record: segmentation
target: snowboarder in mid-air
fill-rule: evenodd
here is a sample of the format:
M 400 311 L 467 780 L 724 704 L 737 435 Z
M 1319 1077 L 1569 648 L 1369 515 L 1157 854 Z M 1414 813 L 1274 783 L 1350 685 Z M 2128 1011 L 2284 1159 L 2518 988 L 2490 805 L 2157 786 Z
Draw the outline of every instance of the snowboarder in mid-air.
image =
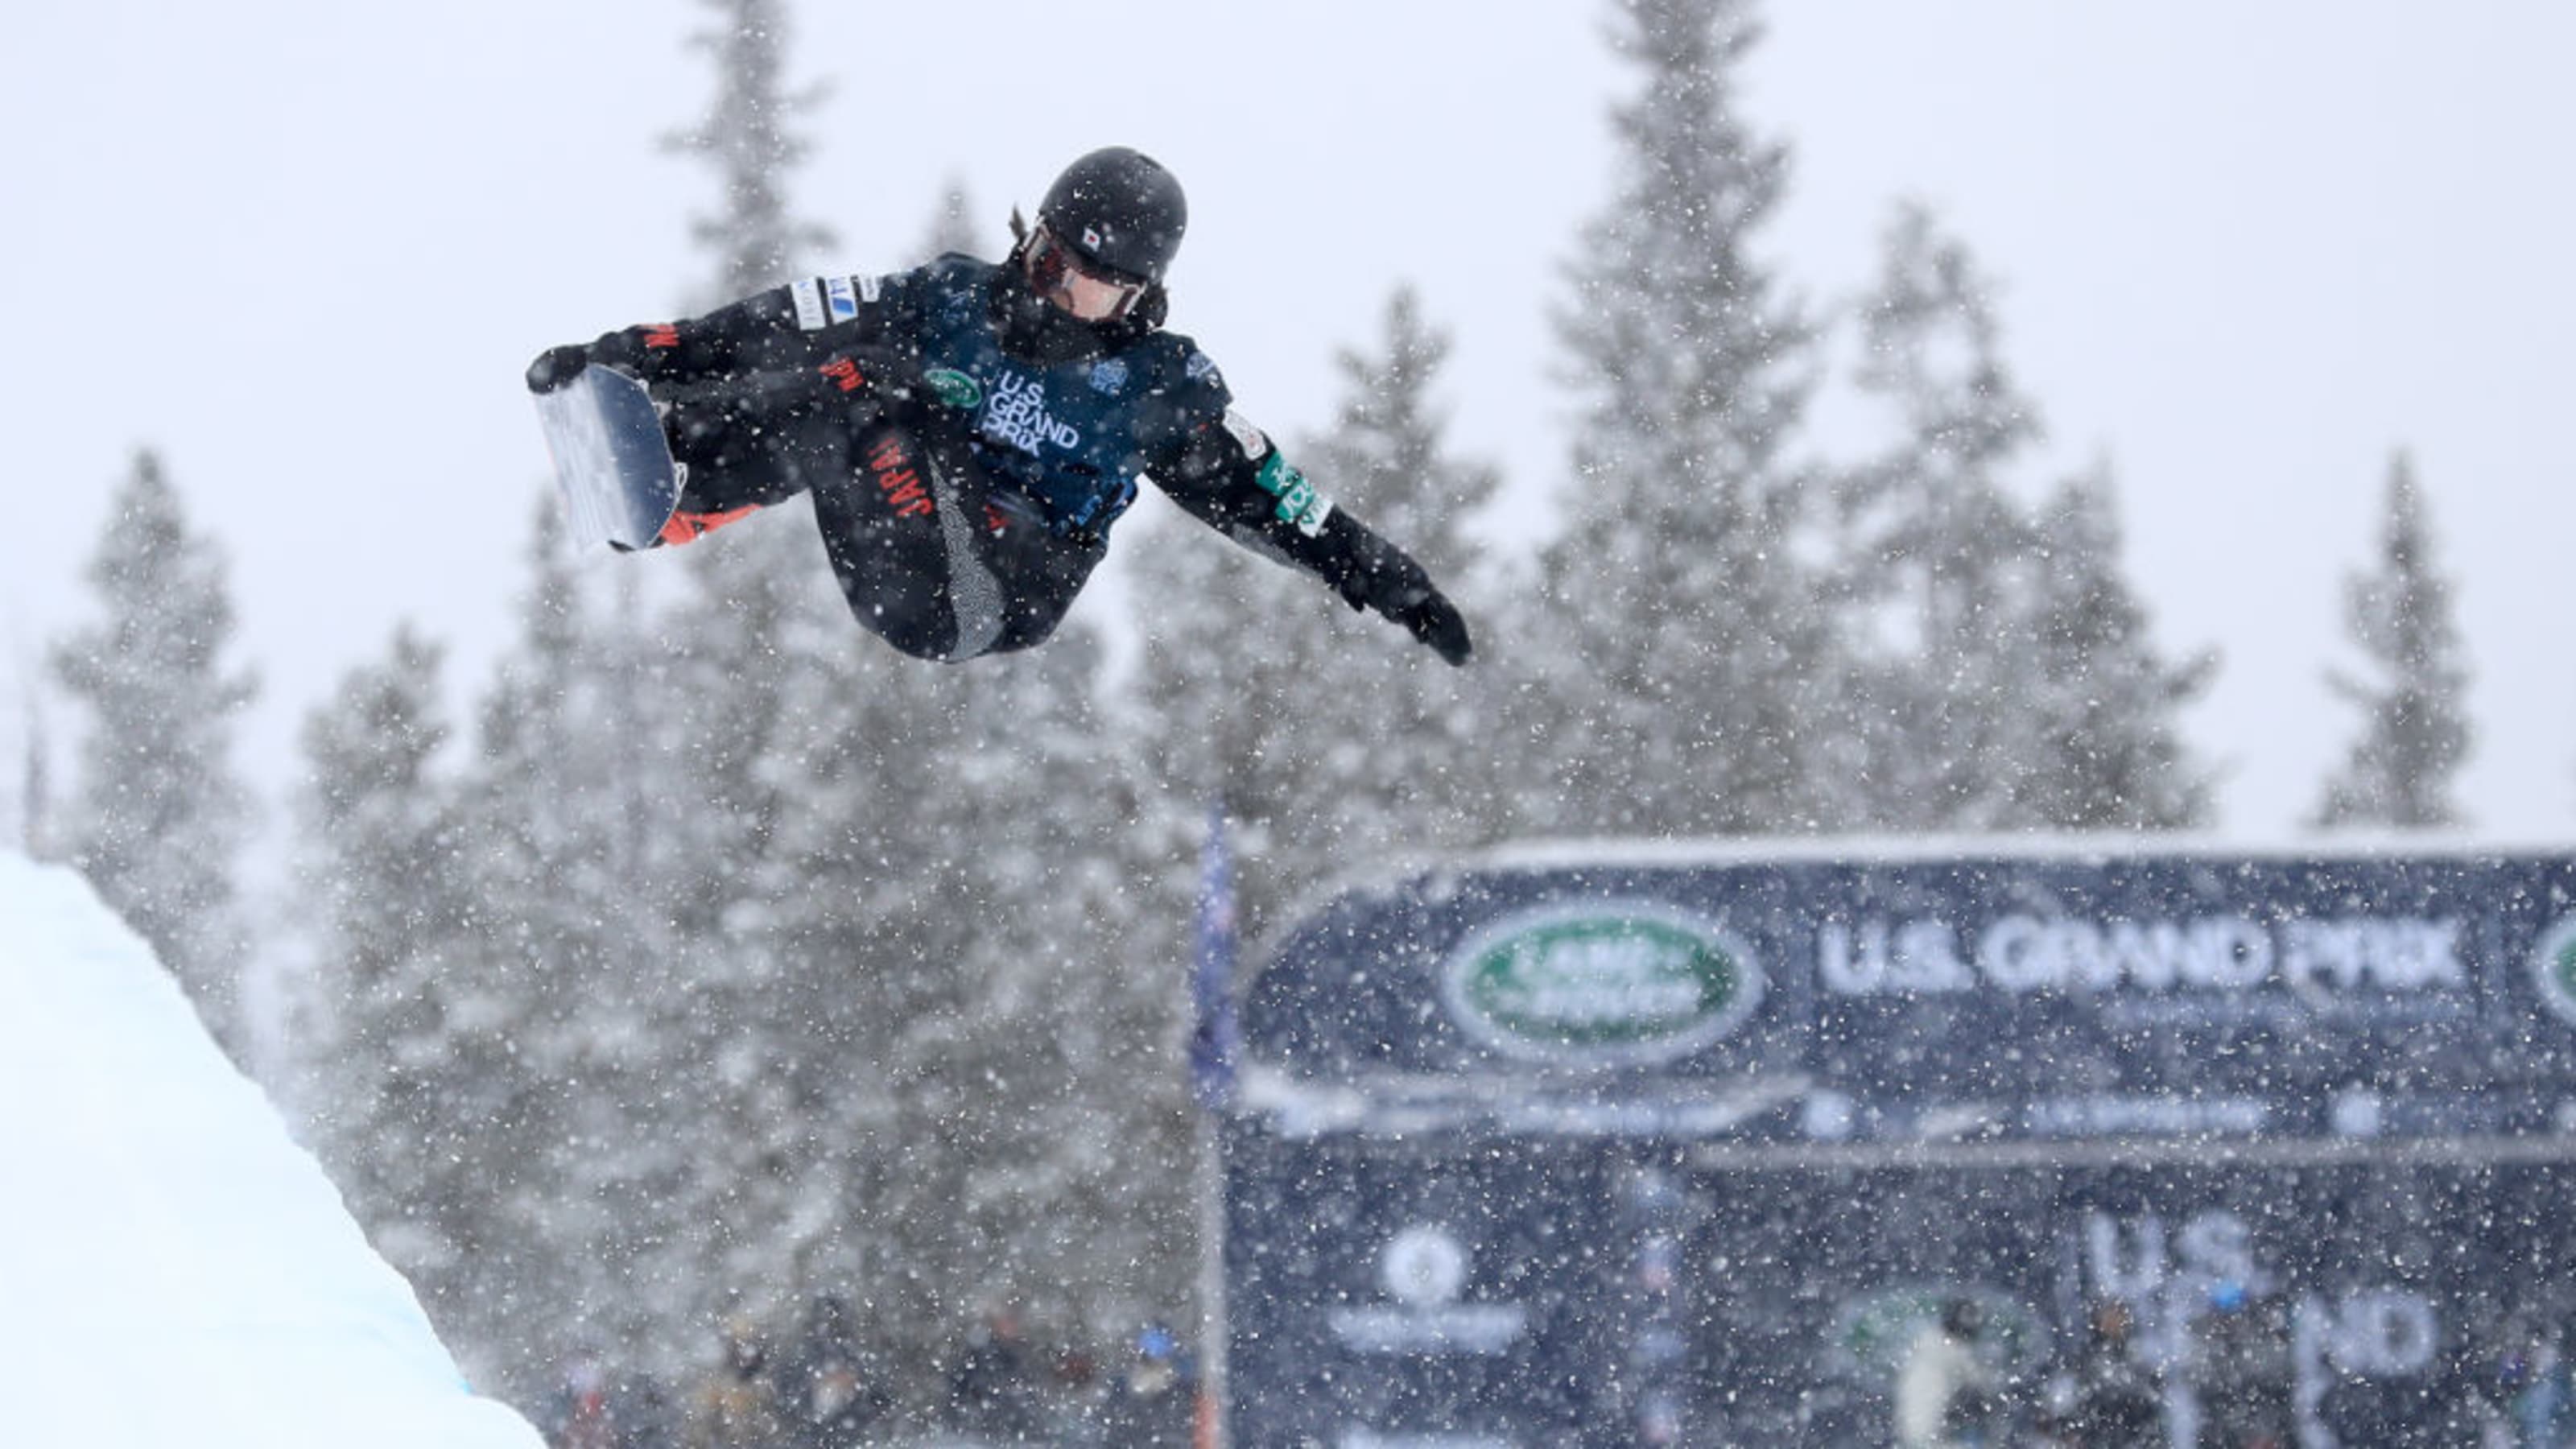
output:
M 1147 477 L 1201 522 L 1320 577 L 1356 609 L 1375 610 L 1457 665 L 1472 648 L 1464 619 L 1413 559 L 1323 498 L 1265 434 L 1236 413 L 1218 369 L 1188 336 L 1165 330 L 1165 276 L 1186 226 L 1184 193 L 1168 169 L 1130 148 L 1106 148 L 1078 158 L 1050 186 L 1035 221 L 999 266 L 953 252 L 921 268 L 878 277 L 820 277 L 764 292 L 692 320 L 634 327 L 542 353 L 527 371 L 532 392 L 554 395 L 596 367 L 641 379 L 678 467 L 679 499 L 647 546 L 680 544 L 802 491 L 810 494 L 835 575 L 857 620 L 903 653 L 954 661 L 1033 646 L 1049 636 L 1104 553 L 1106 534 Z

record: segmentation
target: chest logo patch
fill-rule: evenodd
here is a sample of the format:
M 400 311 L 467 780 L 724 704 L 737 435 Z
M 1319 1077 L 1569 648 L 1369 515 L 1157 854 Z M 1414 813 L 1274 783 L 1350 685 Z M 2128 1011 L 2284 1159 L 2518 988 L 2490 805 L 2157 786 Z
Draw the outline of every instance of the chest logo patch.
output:
M 1035 380 L 1015 371 L 1005 371 L 994 386 L 980 424 L 982 435 L 1035 455 L 1048 445 L 1067 450 L 1078 448 L 1082 440 L 1079 431 L 1054 417 L 1047 408 L 1043 389 Z

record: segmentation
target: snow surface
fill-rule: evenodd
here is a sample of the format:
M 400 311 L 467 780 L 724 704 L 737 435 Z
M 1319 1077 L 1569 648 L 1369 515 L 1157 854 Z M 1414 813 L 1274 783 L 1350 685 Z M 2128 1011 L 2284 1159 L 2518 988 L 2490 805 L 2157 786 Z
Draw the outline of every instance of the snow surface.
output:
M 541 1437 L 506 1405 L 472 1394 L 404 1279 L 374 1253 L 316 1162 L 293 1142 L 265 1096 L 230 1065 L 152 952 L 71 872 L 0 852 L 0 1442 L 29 1449 L 200 1448 L 540 1449 Z

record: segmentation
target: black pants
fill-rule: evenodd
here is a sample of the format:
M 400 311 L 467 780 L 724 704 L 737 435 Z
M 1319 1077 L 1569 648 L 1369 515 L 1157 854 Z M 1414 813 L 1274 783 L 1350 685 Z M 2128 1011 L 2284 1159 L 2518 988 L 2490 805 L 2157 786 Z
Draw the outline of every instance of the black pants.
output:
M 931 406 L 885 400 L 867 392 L 817 397 L 807 378 L 767 374 L 676 394 L 666 423 L 675 457 L 689 469 L 680 511 L 713 515 L 782 502 L 800 492 L 810 493 L 829 560 L 852 614 L 862 626 L 908 656 L 954 661 L 1029 648 L 1049 638 L 1105 551 L 1098 541 L 1057 536 L 1026 496 L 982 467 L 957 415 Z

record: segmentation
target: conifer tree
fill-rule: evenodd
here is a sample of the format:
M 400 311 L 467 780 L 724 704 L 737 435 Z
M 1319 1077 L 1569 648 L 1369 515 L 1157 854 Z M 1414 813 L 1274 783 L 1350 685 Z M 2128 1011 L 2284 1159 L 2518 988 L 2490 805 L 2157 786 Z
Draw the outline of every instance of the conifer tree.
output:
M 1216 538 L 1202 523 L 1159 498 L 1143 499 L 1121 537 L 1133 541 L 1128 582 L 1139 648 L 1135 669 L 1115 707 L 1126 717 L 1155 785 L 1140 801 L 1143 819 L 1131 842 L 1131 869 L 1148 880 L 1188 858 L 1201 820 L 1213 802 L 1242 824 L 1235 845 L 1242 859 L 1238 904 L 1247 932 L 1257 935 L 1280 894 L 1306 869 L 1296 848 L 1273 835 L 1292 787 L 1287 778 L 1305 758 L 1299 720 L 1318 682 L 1301 678 L 1288 638 L 1342 607 L 1309 582 Z M 1175 914 L 1168 949 L 1184 950 L 1178 923 L 1189 897 L 1177 893 L 1164 902 Z M 1330 494 L 1334 483 L 1317 475 L 1316 484 Z
M 2004 358 L 1990 290 L 1964 243 L 1942 231 L 1927 207 L 1901 206 L 1886 235 L 1881 279 L 1862 308 L 1861 390 L 1888 403 L 1903 421 L 1893 447 L 1843 480 L 1842 575 L 1833 592 L 1846 630 L 1843 716 L 1851 723 L 1830 747 L 1845 758 L 1845 801 L 1829 813 L 1877 829 L 1965 832 L 2043 828 L 2169 828 L 2203 822 L 2208 802 L 2206 775 L 2184 747 L 2177 712 L 2204 688 L 2212 662 L 2165 663 L 2148 640 L 2146 615 L 2120 576 L 2119 535 L 2106 479 L 2078 479 L 2031 509 L 2012 490 L 2011 467 L 2040 431 L 2036 408 L 2020 391 Z
M 228 660 L 236 622 L 223 557 L 212 540 L 195 531 L 157 456 L 145 450 L 117 492 L 87 575 L 100 609 L 98 621 L 58 643 L 52 661 L 59 684 L 88 714 L 74 793 L 66 800 L 59 843 L 62 853 L 154 948 L 192 998 L 214 1035 L 239 1057 L 247 1041 L 239 996 L 248 943 L 235 873 L 252 824 L 250 799 L 231 758 L 236 722 L 257 693 L 254 677 Z
M 1241 929 L 1257 937 L 1286 909 L 1353 870 L 1502 833 L 1510 802 L 1491 788 L 1490 671 L 1449 669 L 1377 620 L 1353 615 L 1310 575 L 1244 554 L 1172 507 L 1145 506 L 1129 593 L 1151 603 L 1137 617 L 1143 647 L 1123 705 L 1145 747 L 1141 817 L 1127 833 L 1130 887 L 1123 955 L 1159 964 L 1160 976 L 1128 988 L 1135 1017 L 1099 1039 L 1109 1047 L 1158 1016 L 1157 1090 L 1175 1091 L 1183 1080 L 1184 962 L 1202 820 L 1214 801 L 1239 825 Z M 1334 424 L 1322 437 L 1283 446 L 1323 491 L 1415 554 L 1481 624 L 1468 528 L 1498 485 L 1493 471 L 1452 457 L 1431 395 L 1449 341 L 1424 321 L 1416 295 L 1404 288 L 1389 296 L 1381 338 L 1338 359 L 1347 387 Z M 1162 1234 L 1165 1265 L 1191 1261 L 1185 1214 Z M 1186 1177 L 1174 1155 L 1170 1192 Z
M 456 1210 L 452 1257 L 434 1265 L 435 1294 L 466 1317 L 475 1347 L 524 1373 L 584 1337 L 633 1345 L 644 1362 L 674 1350 L 660 1307 L 636 1292 L 674 1233 L 661 1205 L 671 1179 L 687 1170 L 687 1142 L 668 1131 L 666 1083 L 654 1046 L 669 1019 L 690 1009 L 676 969 L 671 884 L 682 849 L 665 835 L 651 788 L 669 754 L 660 724 L 640 714 L 634 683 L 651 659 L 636 631 L 614 629 L 563 546 L 551 499 L 540 501 L 520 638 L 482 701 L 474 764 L 458 802 L 469 910 L 441 965 L 442 990 L 459 998 L 434 1133 L 448 1150 L 444 1191 Z
M 470 1231 L 458 1229 L 459 1206 L 474 1200 L 449 1174 L 453 1154 L 472 1135 L 453 1122 L 448 1095 L 461 1087 L 450 1067 L 460 1052 L 490 1055 L 466 1034 L 476 987 L 453 972 L 451 956 L 473 913 L 449 786 L 433 772 L 450 734 L 442 703 L 442 650 L 406 625 L 397 630 L 383 659 L 350 672 L 330 701 L 307 717 L 302 736 L 305 772 L 295 802 L 300 833 L 296 876 L 316 968 L 304 975 L 294 1014 L 296 1096 L 305 1107 L 312 1139 L 359 1218 L 373 1226 L 380 1251 L 411 1267 L 452 1269 L 474 1245 Z
M 1139 566 L 1136 590 L 1149 599 L 1190 603 L 1147 610 L 1138 700 L 1157 745 L 1166 838 L 1186 842 L 1212 799 L 1244 825 L 1241 907 L 1247 930 L 1257 933 L 1282 896 L 1301 896 L 1357 864 L 1489 838 L 1503 832 L 1510 802 L 1493 788 L 1489 709 L 1501 686 L 1490 670 L 1450 670 L 1371 616 L 1356 615 L 1303 571 L 1281 568 L 1219 543 L 1197 521 L 1163 511 Z M 1463 589 L 1474 556 L 1467 529 L 1499 484 L 1494 471 L 1449 456 L 1431 391 L 1450 344 L 1425 322 L 1413 291 L 1391 293 L 1378 350 L 1338 357 L 1347 388 L 1331 429 L 1286 451 L 1326 494 L 1418 557 L 1433 576 Z M 1464 608 L 1477 619 L 1474 593 L 1463 592 Z
M 2121 539 L 2110 477 L 2099 471 L 2063 483 L 2040 508 L 2035 532 L 2038 567 L 2031 623 L 2035 663 L 2018 704 L 2021 763 L 2013 775 L 2016 820 L 2071 830 L 2174 830 L 2207 826 L 2211 819 L 2212 776 L 2187 743 L 2180 713 L 2205 691 L 2218 665 L 2211 651 L 2171 663 L 2152 644 L 2148 613 L 2120 573 Z
M 684 553 L 689 589 L 670 605 L 666 625 L 672 667 L 649 678 L 659 709 L 689 736 L 686 770 L 665 783 L 678 796 L 688 796 L 687 819 L 702 834 L 691 851 L 706 869 L 725 872 L 757 859 L 792 783 L 774 769 L 786 677 L 804 668 L 832 668 L 847 650 L 789 622 L 840 610 L 811 522 L 811 504 L 800 497 Z M 792 175 L 810 147 L 791 122 L 820 101 L 820 91 L 788 92 L 789 18 L 781 0 L 700 0 L 717 19 L 692 42 L 714 60 L 715 95 L 706 116 L 679 143 L 713 172 L 720 202 L 693 227 L 713 263 L 705 281 L 692 288 L 687 310 L 705 310 L 796 279 L 811 269 L 813 252 L 833 244 L 829 229 L 798 214 L 792 202 Z M 827 654 L 785 652 L 790 640 L 818 642 Z
M 857 1246 L 882 1247 L 862 1207 L 865 1125 L 889 1119 L 894 1044 L 922 1004 L 914 973 L 955 974 L 953 960 L 916 949 L 906 912 L 934 899 L 912 832 L 927 810 L 916 786 L 940 755 L 918 736 L 922 681 L 854 626 L 832 581 L 807 500 L 798 497 L 685 550 L 686 585 L 660 613 L 665 656 L 654 685 L 666 741 L 657 813 L 680 852 L 673 883 L 674 966 L 688 1010 L 671 1016 L 654 1044 L 658 1076 L 686 1107 L 671 1137 L 684 1143 L 648 1212 L 669 1226 L 656 1281 L 665 1335 L 703 1330 L 724 1305 L 830 1285 L 868 1296 L 909 1270 L 899 1251 L 875 1260 Z M 716 260 L 710 300 L 729 300 L 806 274 L 829 232 L 793 217 L 791 174 L 806 148 L 788 122 L 814 99 L 785 93 L 786 20 L 775 0 L 709 0 L 727 19 L 713 46 L 718 97 L 693 149 L 718 167 L 724 206 L 698 230 Z
M 684 551 L 688 588 L 668 604 L 661 631 L 668 640 L 668 664 L 641 681 L 655 713 L 686 738 L 664 741 L 680 755 L 664 785 L 663 813 L 687 836 L 698 875 L 728 882 L 740 870 L 756 869 L 796 783 L 787 769 L 790 726 L 783 716 L 792 675 L 818 669 L 848 680 L 846 641 L 815 625 L 842 612 L 815 536 L 810 503 L 800 497 L 732 528 L 706 545 Z M 791 201 L 792 173 L 809 149 L 790 121 L 816 103 L 819 93 L 790 94 L 783 79 L 790 42 L 781 0 L 701 0 L 719 19 L 693 42 L 715 61 L 715 99 L 682 147 L 713 170 L 721 203 L 694 227 L 713 264 L 690 310 L 726 303 L 804 275 L 813 250 L 832 244 L 829 229 L 798 216 Z M 701 887 L 691 896 L 703 906 L 722 902 L 728 891 Z M 709 923 L 694 918 L 684 930 L 703 933 Z
M 1615 0 L 1611 42 L 1638 75 L 1638 90 L 1613 113 L 1619 145 L 1614 194 L 1584 231 L 1557 321 L 1579 410 L 1563 530 L 1545 549 L 1530 618 L 1514 626 L 1539 668 L 1541 761 L 1524 771 L 1526 817 L 1536 829 L 1695 834 L 1796 830 L 1816 824 L 1815 742 L 1824 728 L 1830 635 L 1808 567 L 1817 515 L 1803 477 L 1783 460 L 1811 392 L 1813 329 L 1754 253 L 1754 240 L 1780 200 L 1789 162 L 1784 148 L 1757 139 L 1737 114 L 1737 70 L 1759 35 L 1750 0 Z
M 2326 828 L 2372 825 L 2411 830 L 2457 826 L 2463 819 L 2453 793 L 2456 775 L 2471 750 L 2473 734 L 2465 703 L 2470 674 L 2456 621 L 2453 583 L 2439 568 L 2431 519 L 2410 457 L 2401 451 L 2390 460 L 2377 557 L 2370 568 L 2354 572 L 2345 583 L 2345 616 L 2350 638 L 2368 664 L 2364 675 L 2330 672 L 2328 682 L 2363 714 L 2361 733 L 2326 786 L 2312 822 Z
M 1290 590 L 1273 617 L 1285 648 L 1274 725 L 1295 766 L 1279 775 L 1287 818 L 1301 822 L 1283 885 L 1305 894 L 1350 868 L 1403 855 L 1490 841 L 1510 830 L 1512 797 L 1497 788 L 1495 724 L 1508 713 L 1503 679 L 1494 669 L 1449 669 L 1386 628 L 1383 621 L 1342 609 L 1308 579 L 1265 571 L 1265 591 Z M 1448 334 L 1430 325 L 1412 288 L 1399 286 L 1387 299 L 1373 351 L 1346 349 L 1335 359 L 1345 388 L 1332 425 L 1297 449 L 1305 467 L 1338 499 L 1420 560 L 1490 632 L 1499 614 L 1498 570 L 1484 566 L 1470 531 L 1501 485 L 1495 468 L 1457 458 L 1446 445 L 1446 417 L 1432 395 L 1452 346 Z
M 666 612 L 669 665 L 648 678 L 656 710 L 687 738 L 667 741 L 685 761 L 664 783 L 666 812 L 689 836 L 698 871 L 723 879 L 757 865 L 797 783 L 781 767 L 788 726 L 782 715 L 793 674 L 817 668 L 847 678 L 845 642 L 810 625 L 841 611 L 815 535 L 810 503 L 800 497 L 732 528 L 707 545 L 684 551 L 688 587 Z M 693 42 L 715 61 L 715 96 L 708 113 L 681 144 L 715 173 L 720 205 L 694 227 L 713 264 L 689 308 L 697 311 L 783 284 L 809 271 L 812 251 L 832 244 L 830 230 L 795 213 L 792 174 L 810 148 L 790 122 L 818 102 L 819 92 L 787 92 L 784 75 L 790 48 L 786 10 L 779 0 L 701 0 L 718 20 Z M 700 889 L 693 896 L 703 904 L 724 900 L 724 889 Z
M 1186 1206 L 1188 1120 L 1180 1048 L 1186 918 L 1152 863 L 1134 864 L 1126 850 L 1139 815 L 1140 773 L 1108 732 L 1094 696 L 1104 651 L 1093 627 L 1076 622 L 1039 650 L 924 675 L 937 695 L 912 728 L 948 764 L 945 787 L 913 807 L 918 903 L 904 914 L 920 959 L 876 962 L 879 971 L 910 971 L 904 990 L 916 1004 L 887 1058 L 897 1130 L 862 1155 L 868 1176 L 857 1221 L 898 1245 L 953 1335 L 964 1335 L 993 1300 L 1007 1300 L 1054 1322 L 1108 1327 L 1177 1308 L 1188 1290 L 1193 1220 Z
M 520 637 L 484 698 L 472 760 L 454 787 L 413 801 L 439 800 L 453 918 L 375 988 L 367 950 L 343 964 L 341 1039 L 389 1044 L 401 1062 L 435 1078 L 413 1095 L 437 1109 L 386 1127 L 381 1171 L 416 1174 L 399 1218 L 371 1220 L 471 1362 L 532 1390 L 569 1343 L 614 1342 L 635 1369 L 693 1373 L 720 1307 L 751 1290 L 789 1291 L 778 1214 L 751 1199 L 784 1162 L 826 1161 L 812 1115 L 782 1110 L 775 1065 L 803 1047 L 768 990 L 795 963 L 762 923 L 801 887 L 790 846 L 813 783 L 799 774 L 818 737 L 843 728 L 856 650 L 808 520 L 763 517 L 689 551 L 676 571 L 660 556 L 603 566 L 566 557 L 551 495 L 540 502 Z M 803 148 L 784 123 L 804 101 L 780 92 L 785 23 L 776 0 L 707 0 L 718 20 L 696 40 L 718 63 L 716 102 L 678 148 L 714 163 L 720 204 L 697 228 L 714 253 L 713 277 L 687 303 L 695 311 L 787 280 L 825 232 L 790 215 L 785 175 Z M 337 857 L 353 848 L 315 822 L 320 852 Z M 804 1218 L 838 1221 L 804 1201 Z
M 1167 1129 L 1180 1090 L 1101 1092 L 1104 1061 L 1055 1050 L 1055 1043 L 1137 1042 L 1135 979 L 1092 980 L 1124 957 L 1096 941 L 1111 911 L 1120 786 L 1089 706 L 1098 646 L 1074 625 L 1037 655 L 943 670 L 896 657 L 851 625 L 800 499 L 689 549 L 687 587 L 661 608 L 647 715 L 658 736 L 655 814 L 669 845 L 670 970 L 687 1010 L 666 1014 L 652 1048 L 656 1081 L 687 1108 L 669 1139 L 682 1144 L 637 1212 L 665 1226 L 649 1270 L 664 1343 L 734 1299 L 775 1312 L 785 1296 L 835 1287 L 854 1293 L 894 1362 L 931 1362 L 1005 1284 L 1050 1292 L 1064 1313 L 1134 1310 L 1139 1266 L 1189 1259 L 1136 1247 L 1188 1223 L 1154 1196 L 1177 1177 L 1132 1178 L 1136 1157 L 1102 1149 L 1122 1134 L 1138 1152 Z M 770 225 L 789 210 L 785 173 L 797 150 L 776 122 L 793 107 L 776 92 L 781 31 L 773 15 L 720 46 L 722 102 L 700 136 L 758 185 L 727 184 L 767 208 L 705 233 L 717 242 L 768 233 L 819 240 L 819 228 Z M 788 279 L 805 258 L 780 245 L 763 277 L 729 253 L 724 270 L 734 293 Z M 928 233 L 932 248 L 967 246 L 963 197 L 952 194 Z M 1077 1218 L 1085 1203 L 1140 1199 L 1158 1210 Z
M 719 260 L 711 296 L 692 302 L 691 311 L 721 304 L 792 279 L 803 256 L 833 244 L 829 230 L 795 215 L 789 196 L 789 173 L 808 154 L 809 144 L 790 129 L 789 117 L 820 102 L 820 92 L 789 93 L 783 77 L 790 52 L 785 0 L 699 0 L 715 17 L 691 42 L 713 56 L 719 85 L 707 116 L 670 142 L 677 150 L 706 159 L 717 173 L 720 201 L 715 211 L 694 221 L 693 232 Z
M 631 575 L 578 569 L 564 547 L 554 498 L 536 500 L 520 635 L 483 699 L 472 753 L 452 782 L 430 772 L 447 724 L 436 712 L 438 652 L 406 630 L 382 665 L 358 672 L 307 726 L 301 878 L 323 908 L 304 996 L 308 1116 L 372 1237 L 413 1282 L 461 1357 L 488 1383 L 534 1393 L 569 1343 L 616 1340 L 644 1367 L 682 1361 L 666 1308 L 641 1291 L 676 1233 L 662 1208 L 688 1147 L 671 1136 L 652 1043 L 686 1006 L 676 982 L 672 883 L 687 845 L 670 840 L 653 798 L 676 750 L 640 684 L 653 670 Z
M 1837 593 L 1849 624 L 1850 696 L 1843 711 L 1855 767 L 1841 773 L 1849 794 L 1833 815 L 1874 829 L 1957 831 L 2029 825 L 2014 809 L 2028 694 L 2021 676 L 2040 656 L 2031 638 L 2033 528 L 2007 487 L 2005 472 L 2039 430 L 2034 407 L 2021 395 L 2004 360 L 1987 289 L 1963 243 L 1940 232 L 1928 208 L 1908 204 L 1887 231 L 1880 282 L 1861 310 L 1863 357 L 1858 380 L 1864 393 L 1884 399 L 1902 417 L 1902 431 L 1888 453 L 1855 469 L 1842 489 L 1843 583 Z

